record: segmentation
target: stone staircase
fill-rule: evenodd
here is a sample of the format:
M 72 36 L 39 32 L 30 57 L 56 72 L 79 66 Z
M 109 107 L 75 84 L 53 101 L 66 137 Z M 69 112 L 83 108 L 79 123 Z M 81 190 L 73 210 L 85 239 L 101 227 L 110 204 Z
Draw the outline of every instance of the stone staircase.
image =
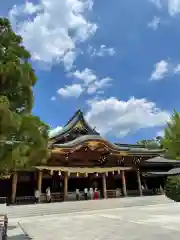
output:
M 79 212 L 95 210 L 109 209 L 118 208 L 128 207 L 139 206 L 145 206 L 150 205 L 161 204 L 172 203 L 172 201 L 168 199 L 163 195 L 159 196 L 141 197 L 139 197 L 115 198 L 117 199 L 95 200 L 82 201 L 72 202 L 63 202 L 59 203 L 41 204 L 27 205 L 15 206 L 8 206 L 7 209 L 8 217 L 9 219 L 20 218 L 31 217 L 47 215 L 60 214 L 64 214 L 76 212 Z

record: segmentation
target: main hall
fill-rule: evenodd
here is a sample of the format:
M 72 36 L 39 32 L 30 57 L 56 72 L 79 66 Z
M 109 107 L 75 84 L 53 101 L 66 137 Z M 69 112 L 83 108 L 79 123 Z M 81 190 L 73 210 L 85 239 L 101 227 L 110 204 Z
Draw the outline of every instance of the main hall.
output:
M 83 192 L 84 188 L 88 188 L 98 189 L 100 198 L 107 198 L 159 194 L 163 193 L 164 183 L 165 177 L 149 174 L 149 172 L 166 171 L 172 168 L 173 162 L 169 162 L 163 163 L 159 161 L 164 152 L 164 149 L 147 149 L 145 146 L 137 144 L 129 144 L 113 143 L 102 137 L 100 133 L 90 126 L 86 121 L 81 110 L 78 110 L 62 129 L 55 135 L 49 139 L 49 150 L 50 156 L 44 165 L 36 165 L 29 169 L 20 170 L 13 173 L 9 179 L 0 179 L 1 193 L 1 197 L 8 197 L 10 203 L 32 202 L 34 195 L 34 189 L 38 189 L 41 194 L 40 202 L 45 201 L 45 196 L 46 188 L 50 186 L 52 197 L 52 201 L 65 201 L 76 200 L 75 195 L 76 189 L 80 189 L 80 199 L 83 199 Z M 148 160 L 155 159 L 155 162 Z

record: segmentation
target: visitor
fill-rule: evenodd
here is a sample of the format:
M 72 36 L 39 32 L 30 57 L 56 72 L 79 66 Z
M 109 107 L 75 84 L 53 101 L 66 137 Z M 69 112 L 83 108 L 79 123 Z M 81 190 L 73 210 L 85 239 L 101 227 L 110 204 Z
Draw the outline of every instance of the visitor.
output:
M 118 199 L 121 195 L 121 192 L 119 188 L 116 188 L 116 196 Z
M 142 193 L 146 192 L 145 191 L 145 189 L 144 185 L 141 185 Z
M 95 188 L 94 196 L 94 200 L 97 200 L 99 196 L 98 191 L 98 190 L 99 189 Z
M 89 191 L 89 195 L 90 199 L 93 199 L 93 188 L 90 188 Z
M 35 203 L 38 203 L 40 200 L 40 191 L 37 189 L 35 189 L 34 197 L 35 199 Z
M 76 199 L 77 201 L 80 200 L 80 194 L 79 189 L 76 189 Z
M 88 189 L 86 187 L 84 190 L 84 195 L 86 201 L 88 198 Z
M 49 186 L 46 190 L 46 198 L 48 203 L 51 202 L 51 193 L 50 188 Z

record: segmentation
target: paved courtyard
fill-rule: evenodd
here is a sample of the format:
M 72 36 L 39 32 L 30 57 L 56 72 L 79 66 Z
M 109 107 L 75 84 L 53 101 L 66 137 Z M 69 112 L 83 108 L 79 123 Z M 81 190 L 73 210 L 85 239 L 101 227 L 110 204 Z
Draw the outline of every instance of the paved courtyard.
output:
M 162 196 L 162 200 L 158 199 L 157 203 L 154 203 L 155 198 L 138 198 L 123 200 L 129 202 L 134 203 L 134 206 L 128 206 L 124 207 L 120 200 L 112 200 L 96 201 L 92 201 L 88 203 L 78 203 L 84 210 L 80 212 L 76 204 L 76 211 L 72 210 L 72 205 L 77 203 L 65 203 L 71 205 L 69 212 L 70 213 L 61 211 L 61 213 L 37 216 L 16 216 L 9 220 L 9 239 L 19 240 L 23 239 L 52 240 L 65 240 L 69 239 L 74 240 L 79 240 L 83 239 L 90 240 L 103 240 L 107 239 L 130 240 L 157 240 L 180 240 L 180 204 L 167 201 Z M 103 208 L 99 210 L 93 209 L 93 205 L 97 204 L 101 204 Z M 90 209 L 88 210 L 83 206 L 90 205 Z M 120 207 L 118 209 L 117 207 L 116 202 L 118 202 Z M 141 206 L 138 206 L 138 202 L 141 202 Z M 38 205 L 33 207 L 38 209 Z M 105 206 L 105 205 L 109 205 L 109 209 Z M 52 208 L 53 204 L 48 206 Z M 42 213 L 42 209 L 38 211 Z M 57 203 L 54 208 L 58 206 Z M 19 210 L 23 208 L 20 206 Z M 25 236 L 26 233 L 29 237 Z M 30 206 L 26 206 L 27 209 Z M 47 206 L 43 206 L 44 209 Z M 18 207 L 14 207 L 16 210 Z

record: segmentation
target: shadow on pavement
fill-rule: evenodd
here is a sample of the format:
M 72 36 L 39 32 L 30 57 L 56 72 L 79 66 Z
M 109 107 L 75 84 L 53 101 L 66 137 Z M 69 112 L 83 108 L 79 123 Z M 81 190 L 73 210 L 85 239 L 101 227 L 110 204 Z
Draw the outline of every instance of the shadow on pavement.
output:
M 9 235 L 8 240 L 31 240 L 31 238 L 28 238 L 30 237 L 23 235 L 25 234 L 18 234 L 20 235 L 10 236 Z

